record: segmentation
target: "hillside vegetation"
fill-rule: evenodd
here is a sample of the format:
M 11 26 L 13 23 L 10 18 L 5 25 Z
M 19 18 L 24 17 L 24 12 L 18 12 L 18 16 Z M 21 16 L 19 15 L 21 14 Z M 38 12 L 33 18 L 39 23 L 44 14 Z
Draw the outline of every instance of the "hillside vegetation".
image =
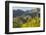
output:
M 22 20 L 21 20 L 21 18 L 14 18 L 14 20 L 13 20 L 13 28 L 25 28 L 25 27 L 40 27 L 40 18 L 39 17 L 28 18 L 28 19 L 26 18 L 26 19 L 22 18 Z M 24 19 L 24 21 L 22 21 Z M 24 22 L 25 21 L 25 22 Z

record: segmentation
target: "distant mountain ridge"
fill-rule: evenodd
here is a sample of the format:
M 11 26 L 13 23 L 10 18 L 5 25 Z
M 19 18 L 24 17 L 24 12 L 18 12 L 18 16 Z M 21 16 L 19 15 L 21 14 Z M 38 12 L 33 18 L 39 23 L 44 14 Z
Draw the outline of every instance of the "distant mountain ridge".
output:
M 13 17 L 20 16 L 24 13 L 24 11 L 19 9 L 17 10 L 13 10 Z
M 21 16 L 25 16 L 30 15 L 31 16 L 32 15 L 36 15 L 39 11 L 40 13 L 40 10 L 36 8 L 37 9 L 27 10 L 25 11 L 20 9 L 14 10 L 13 11 L 13 17 Z
M 28 10 L 26 11 L 18 9 L 19 10 L 13 10 L 13 17 L 24 15 L 31 13 L 31 9 L 30 11 Z

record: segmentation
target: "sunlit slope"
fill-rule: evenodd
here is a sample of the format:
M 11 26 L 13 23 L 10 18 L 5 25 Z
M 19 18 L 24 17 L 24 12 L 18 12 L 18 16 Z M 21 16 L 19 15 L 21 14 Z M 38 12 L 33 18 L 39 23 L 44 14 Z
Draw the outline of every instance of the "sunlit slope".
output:
M 36 17 L 37 18 L 28 19 L 26 23 L 21 26 L 23 27 L 40 27 L 40 19 Z
M 20 19 L 18 19 L 14 20 L 13 24 L 13 28 L 17 28 L 21 27 L 19 28 L 31 27 L 40 27 L 40 18 L 36 17 L 35 18 L 31 18 L 26 21 L 28 22 L 22 23 L 19 22 Z

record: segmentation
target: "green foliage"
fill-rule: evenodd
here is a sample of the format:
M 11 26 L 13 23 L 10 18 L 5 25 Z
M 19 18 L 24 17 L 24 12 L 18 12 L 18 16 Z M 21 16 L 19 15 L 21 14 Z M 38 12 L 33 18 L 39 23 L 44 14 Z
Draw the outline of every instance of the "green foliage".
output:
M 31 27 L 40 27 L 40 18 L 38 17 L 35 17 L 31 18 L 25 19 L 24 18 L 21 19 L 22 18 L 17 18 L 13 20 L 13 28 L 20 28 Z M 24 19 L 24 21 L 27 21 L 25 22 L 23 22 L 23 20 Z

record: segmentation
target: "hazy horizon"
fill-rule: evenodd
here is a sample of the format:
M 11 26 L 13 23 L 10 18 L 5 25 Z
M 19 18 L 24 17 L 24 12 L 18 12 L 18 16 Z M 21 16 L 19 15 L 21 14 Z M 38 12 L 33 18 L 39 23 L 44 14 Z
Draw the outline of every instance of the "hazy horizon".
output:
M 30 8 L 28 7 L 29 8 L 25 7 L 14 7 L 16 8 L 13 7 L 14 10 L 20 9 L 25 11 L 28 10 L 32 10 L 31 6 Z

